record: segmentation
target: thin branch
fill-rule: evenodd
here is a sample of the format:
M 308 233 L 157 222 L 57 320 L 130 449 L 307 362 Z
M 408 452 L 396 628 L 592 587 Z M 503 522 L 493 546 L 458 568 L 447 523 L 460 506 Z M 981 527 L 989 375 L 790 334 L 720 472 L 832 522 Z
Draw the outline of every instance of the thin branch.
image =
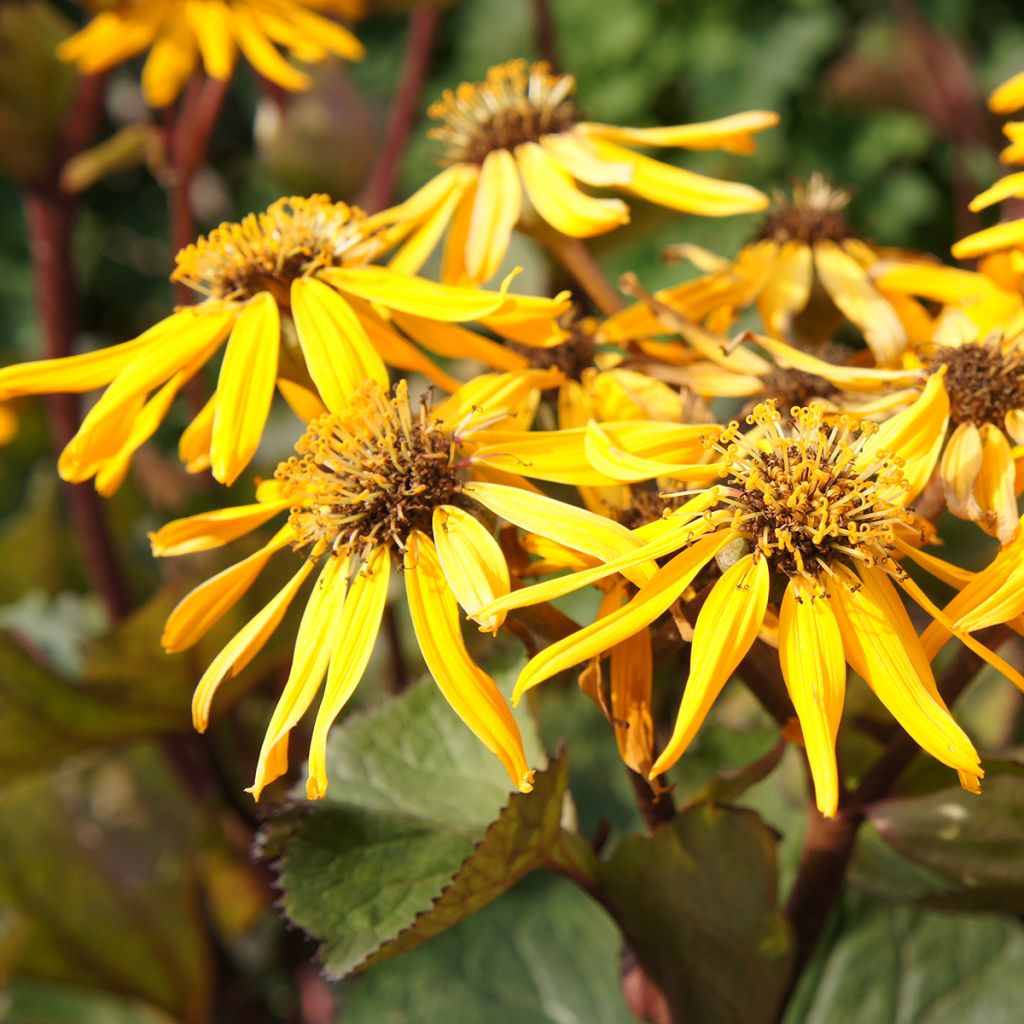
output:
M 428 7 L 416 7 L 410 15 L 407 41 L 400 82 L 391 108 L 384 141 L 369 183 L 363 197 L 363 205 L 369 213 L 380 211 L 392 201 L 403 156 L 418 114 L 422 92 L 429 70 L 439 18 L 437 11 Z
M 555 27 L 550 0 L 533 0 L 534 14 L 534 32 L 537 50 L 541 56 L 550 66 L 552 71 L 557 71 L 559 67 L 558 52 Z

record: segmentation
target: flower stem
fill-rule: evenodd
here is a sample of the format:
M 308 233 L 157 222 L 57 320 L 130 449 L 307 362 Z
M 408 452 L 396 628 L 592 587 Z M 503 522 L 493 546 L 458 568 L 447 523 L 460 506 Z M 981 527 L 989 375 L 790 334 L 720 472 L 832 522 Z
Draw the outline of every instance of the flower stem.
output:
M 578 283 L 600 312 L 609 317 L 624 308 L 625 304 L 621 296 L 604 274 L 595 258 L 582 240 L 566 236 L 554 231 L 541 228 L 534 233 L 538 239 L 558 262 Z
M 537 49 L 540 55 L 550 66 L 553 71 L 557 71 L 559 66 L 555 27 L 550 0 L 533 0 L 534 14 L 534 33 Z
M 407 41 L 400 82 L 390 112 L 385 137 L 378 160 L 363 198 L 363 205 L 370 214 L 390 205 L 394 193 L 402 158 L 417 117 L 420 99 L 430 66 L 433 46 L 439 19 L 437 11 L 428 7 L 416 7 L 410 15 Z

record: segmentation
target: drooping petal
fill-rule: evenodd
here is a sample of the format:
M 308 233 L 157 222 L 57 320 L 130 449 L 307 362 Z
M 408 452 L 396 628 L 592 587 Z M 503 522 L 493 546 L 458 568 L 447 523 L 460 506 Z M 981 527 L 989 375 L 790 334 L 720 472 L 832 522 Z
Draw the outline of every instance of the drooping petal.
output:
M 619 440 L 614 429 L 591 420 L 586 430 L 584 448 L 587 461 L 596 469 L 611 480 L 634 483 L 664 477 L 680 480 L 705 483 L 712 481 L 721 475 L 717 465 L 701 464 L 705 453 L 698 437 L 688 447 L 680 447 L 677 451 L 679 462 L 673 463 L 638 456 Z
M 406 553 L 404 578 L 414 630 L 427 667 L 448 703 L 485 746 L 498 756 L 516 787 L 525 793 L 532 789 L 532 773 L 529 769 L 519 729 L 504 698 L 493 681 L 469 656 L 462 638 L 457 605 L 445 579 L 432 541 L 420 531 L 413 530 Z
M 832 817 L 838 808 L 839 786 L 835 747 L 845 695 L 846 667 L 841 634 L 829 599 L 818 593 L 800 577 L 791 580 L 786 589 L 780 611 L 779 653 L 784 679 L 800 723 L 814 784 L 818 809 L 825 816 Z
M 487 154 L 481 167 L 474 199 L 465 252 L 466 270 L 472 280 L 478 282 L 488 281 L 497 272 L 507 252 L 511 233 L 520 216 L 522 196 L 519 174 L 515 159 L 509 150 L 497 149 Z
M 291 287 L 292 312 L 307 368 L 321 398 L 329 410 L 340 413 L 347 407 L 353 394 L 366 382 L 372 380 L 385 391 L 388 385 L 388 372 L 383 360 L 371 342 L 363 325 L 353 309 L 338 292 L 322 282 L 312 278 L 296 278 Z
M 292 578 L 259 613 L 244 626 L 212 661 L 197 684 L 192 703 L 193 724 L 197 731 L 202 732 L 207 728 L 211 704 L 217 690 L 224 679 L 241 671 L 262 648 L 280 623 L 300 587 L 312 571 L 314 563 L 306 560 Z
M 1018 518 L 1015 482 L 1016 467 L 1009 442 L 1001 430 L 992 424 L 983 424 L 980 430 L 982 450 L 981 466 L 975 483 L 974 495 L 982 513 L 980 525 L 997 537 L 1002 545 L 1008 544 L 1016 533 Z
M 356 576 L 346 597 L 335 629 L 326 684 L 311 736 L 306 797 L 310 799 L 322 798 L 327 792 L 326 745 L 329 729 L 348 701 L 362 678 L 374 648 L 386 604 L 391 572 L 390 553 L 384 548 L 378 548 Z
M 298 630 L 290 672 L 267 729 L 257 764 L 253 785 L 247 789 L 257 801 L 263 789 L 287 769 L 286 748 L 287 737 L 312 703 L 327 670 L 333 648 L 329 639 L 338 635 L 338 626 L 348 587 L 349 557 L 331 555 L 325 562 L 307 602 Z
M 774 111 L 751 110 L 710 121 L 672 126 L 663 126 L 647 128 L 632 128 L 590 123 L 583 123 L 576 129 L 587 136 L 598 136 L 615 142 L 660 148 L 680 147 L 695 150 L 721 150 L 732 153 L 746 154 L 754 151 L 755 145 L 750 135 L 777 126 L 780 116 Z
M 515 155 L 526 193 L 533 206 L 544 220 L 562 234 L 576 238 L 590 237 L 610 231 L 629 220 L 629 208 L 620 200 L 589 196 L 578 188 L 572 178 L 546 150 L 536 143 L 530 142 L 517 147 Z
M 210 449 L 212 474 L 219 482 L 228 485 L 234 482 L 249 463 L 260 443 L 274 393 L 280 344 L 280 318 L 276 301 L 268 292 L 261 292 L 248 302 L 231 332 L 219 374 Z
M 810 296 L 813 277 L 813 264 L 811 248 L 805 243 L 795 240 L 786 242 L 781 246 L 774 269 L 758 299 L 758 307 L 769 335 L 786 336 L 789 332 L 793 317 L 806 307 Z
M 941 458 L 940 469 L 947 505 L 953 514 L 965 519 L 977 519 L 980 514 L 980 509 L 974 497 L 974 489 L 982 464 L 982 445 L 981 434 L 973 422 L 965 422 L 958 425 L 947 441 Z
M 670 608 L 703 567 L 736 535 L 730 531 L 722 531 L 698 540 L 657 571 L 629 602 L 617 610 L 539 652 L 524 667 L 516 684 L 512 701 L 518 701 L 527 690 L 562 671 L 609 650 L 614 646 L 647 626 Z
M 611 650 L 609 658 L 610 663 L 609 684 L 611 719 L 620 756 L 627 766 L 642 776 L 647 776 L 653 762 L 654 727 L 651 711 L 653 660 L 651 636 L 649 630 L 641 630 L 617 644 Z
M 291 501 L 281 499 L 241 506 L 218 509 L 172 521 L 149 535 L 153 553 L 157 558 L 188 554 L 221 546 L 255 529 L 289 507 Z
M 178 446 L 179 457 L 189 473 L 199 473 L 210 467 L 210 458 L 209 454 L 216 401 L 216 392 L 213 393 L 182 433 Z
M 287 546 L 293 538 L 291 527 L 285 526 L 264 546 L 243 560 L 225 569 L 196 587 L 177 604 L 167 619 L 160 643 L 168 653 L 176 653 L 194 646 L 250 588 L 273 554 Z
M 767 607 L 770 579 L 767 560 L 747 554 L 728 568 L 716 583 L 699 613 L 695 624 L 689 675 L 671 738 L 651 769 L 651 777 L 661 774 L 674 764 L 686 750 L 722 689 L 752 645 L 764 620 Z
M 450 505 L 440 505 L 433 512 L 432 532 L 440 565 L 450 588 L 460 606 L 470 618 L 475 619 L 483 630 L 495 633 L 504 620 L 504 614 L 480 617 L 481 609 L 509 592 L 511 584 L 508 566 L 500 546 L 489 531 L 473 516 L 463 509 Z

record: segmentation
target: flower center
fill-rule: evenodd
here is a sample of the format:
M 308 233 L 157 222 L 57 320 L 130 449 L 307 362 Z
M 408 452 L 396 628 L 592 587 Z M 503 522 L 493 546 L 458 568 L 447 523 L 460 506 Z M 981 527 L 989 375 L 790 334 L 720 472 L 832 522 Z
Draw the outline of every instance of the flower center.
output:
M 837 393 L 836 386 L 824 378 L 806 371 L 776 367 L 769 372 L 763 379 L 765 394 L 776 400 L 779 408 L 786 409 L 805 406 L 815 399 L 827 399 Z
M 841 241 L 855 236 L 844 211 L 850 200 L 849 192 L 832 188 L 821 174 L 813 173 L 807 183 L 794 185 L 791 199 L 780 191 L 776 191 L 767 217 L 757 235 L 757 239 L 770 239 L 777 242 L 800 241 L 809 244 L 823 240 Z
M 428 115 L 443 124 L 430 130 L 429 136 L 444 144 L 446 162 L 482 164 L 489 152 L 500 149 L 512 150 L 521 143 L 538 140 L 542 135 L 561 132 L 572 126 L 579 117 L 574 99 L 575 83 L 573 76 L 551 74 L 548 63 L 540 62 L 531 65 L 520 58 L 489 69 L 484 82 L 476 84 L 464 83 L 455 90 L 445 90 L 441 99 L 429 106 Z
M 859 562 L 900 572 L 890 557 L 896 526 L 912 522 L 912 514 L 899 503 L 907 490 L 900 459 L 882 451 L 866 466 L 861 455 L 864 444 L 877 427 L 841 416 L 828 425 L 823 420 L 825 409 L 820 403 L 791 410 L 793 426 L 785 429 L 774 402 L 759 404 L 746 421 L 758 428 L 750 435 L 739 434 L 739 423 L 733 422 L 712 446 L 726 456 L 726 504 L 729 525 L 738 530 L 778 573 L 817 581 L 832 574 L 832 565 Z
M 440 427 L 424 401 L 415 415 L 409 405 L 406 383 L 401 380 L 389 397 L 373 385 L 364 386 L 354 397 L 350 408 L 343 414 L 327 414 L 314 421 L 296 447 L 297 455 L 278 466 L 275 476 L 282 486 L 282 496 L 293 503 L 289 522 L 296 535 L 295 550 L 311 547 L 313 555 L 328 550 L 361 551 L 387 543 L 402 552 L 409 533 L 416 528 L 429 533 L 435 507 L 457 501 L 460 488 L 455 437 Z
M 956 424 L 972 422 L 978 425 L 988 423 L 1003 429 L 1007 412 L 1024 408 L 1024 351 L 1015 341 L 1006 346 L 1001 338 L 993 337 L 986 341 L 954 348 L 941 346 L 930 360 L 930 369 L 946 366 L 945 386 L 950 400 L 950 417 Z
M 289 289 L 292 281 L 327 267 L 361 265 L 375 256 L 381 244 L 365 226 L 365 215 L 360 209 L 332 202 L 327 195 L 278 199 L 265 212 L 247 215 L 240 223 L 225 223 L 178 253 L 172 280 L 181 282 L 201 295 L 227 301 L 243 301 L 262 291 L 270 291 L 284 309 L 289 306 Z
M 559 369 L 569 379 L 580 381 L 585 370 L 594 367 L 594 353 L 598 342 L 596 335 L 598 320 L 593 317 L 582 317 L 571 311 L 561 320 L 561 325 L 569 334 L 564 341 L 549 347 L 542 347 L 512 342 L 505 342 L 508 348 L 525 357 L 535 369 Z

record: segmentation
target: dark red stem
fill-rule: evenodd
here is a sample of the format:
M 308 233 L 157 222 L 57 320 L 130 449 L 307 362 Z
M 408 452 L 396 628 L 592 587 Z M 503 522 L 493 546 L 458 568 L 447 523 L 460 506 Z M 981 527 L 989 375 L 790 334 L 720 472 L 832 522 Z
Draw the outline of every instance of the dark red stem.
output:
M 540 55 L 550 66 L 553 71 L 557 71 L 559 66 L 558 53 L 555 29 L 550 0 L 533 0 L 534 12 L 534 31 L 537 49 Z

